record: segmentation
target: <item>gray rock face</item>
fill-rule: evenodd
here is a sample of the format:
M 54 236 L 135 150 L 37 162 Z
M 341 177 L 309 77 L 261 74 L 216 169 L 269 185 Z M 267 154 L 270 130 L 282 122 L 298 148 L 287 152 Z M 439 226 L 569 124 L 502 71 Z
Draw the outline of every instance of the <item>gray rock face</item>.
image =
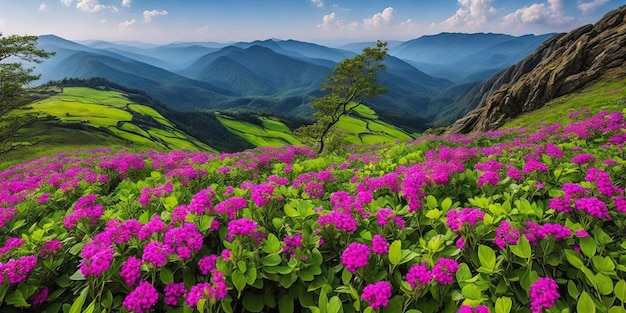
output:
M 523 61 L 500 72 L 478 87 L 482 92 L 482 98 L 477 108 L 471 111 L 448 128 L 447 133 L 464 133 L 474 131 L 483 131 L 496 129 L 508 120 L 526 112 L 533 111 L 553 99 L 573 92 L 609 73 L 626 73 L 626 5 L 608 13 L 594 25 L 582 26 L 566 34 L 556 35 L 544 43 Z

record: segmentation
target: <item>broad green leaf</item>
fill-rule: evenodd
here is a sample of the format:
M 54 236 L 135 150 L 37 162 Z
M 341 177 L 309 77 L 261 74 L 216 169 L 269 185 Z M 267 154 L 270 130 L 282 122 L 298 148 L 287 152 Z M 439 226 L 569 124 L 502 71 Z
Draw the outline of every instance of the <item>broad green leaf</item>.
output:
M 608 313 L 626 313 L 626 309 L 624 307 L 620 306 L 612 306 L 608 311 Z
M 580 292 L 578 289 L 578 288 L 574 282 L 575 281 L 569 280 L 567 284 L 568 293 L 572 298 L 576 299 L 579 297 L 580 293 Z
M 578 269 L 579 269 L 584 266 L 584 263 L 579 253 L 573 250 L 569 249 L 565 249 L 564 251 L 567 261 L 573 266 Z
M 511 298 L 507 297 L 501 297 L 496 300 L 495 307 L 495 313 L 509 313 L 511 310 L 512 306 L 512 302 Z
M 14 290 L 14 291 L 6 296 L 4 300 L 6 304 L 11 305 L 17 308 L 25 307 L 29 307 L 30 306 L 26 301 L 23 294 L 20 290 Z
M 468 284 L 462 288 L 462 293 L 465 298 L 465 299 L 474 300 L 480 300 L 482 299 L 481 292 L 480 288 L 479 288 L 474 284 Z
M 236 288 L 240 294 L 241 294 L 247 283 L 247 279 L 245 275 L 238 270 L 234 270 L 231 277 L 233 284 Z
M 339 313 L 342 308 L 342 303 L 339 297 L 338 296 L 335 296 L 331 297 L 328 304 L 327 311 L 329 313 Z
M 427 198 L 426 197 L 428 207 L 430 207 L 432 209 L 437 208 L 438 205 L 437 200 L 433 195 L 428 195 Z
M 612 279 L 605 275 L 601 273 L 597 273 L 595 276 L 595 283 L 597 284 L 597 288 L 600 294 L 605 295 L 605 296 L 611 294 L 613 291 L 613 283 Z
M 327 295 L 323 288 L 322 287 L 318 300 L 318 307 L 320 312 L 325 313 L 327 312 L 328 300 Z
M 279 313 L 293 313 L 294 311 L 294 300 L 292 296 L 288 294 L 281 296 L 278 302 L 278 309 Z
M 602 272 L 606 274 L 611 274 L 615 269 L 615 265 L 612 259 L 608 256 L 604 257 L 598 255 L 593 257 L 592 261 L 594 266 L 597 271 Z
M 294 208 L 289 204 L 285 204 L 283 208 L 283 209 L 285 213 L 288 217 L 299 217 L 300 215 L 300 213 Z
M 396 296 L 389 300 L 388 305 L 384 308 L 382 310 L 383 313 L 388 313 L 403 312 L 404 298 L 403 296 Z
M 481 264 L 481 268 L 485 269 L 488 273 L 490 273 L 494 272 L 496 263 L 496 257 L 495 253 L 493 249 L 487 246 L 483 245 L 479 245 L 478 248 L 478 256 Z M 479 270 L 480 272 L 480 267 Z
M 590 258 L 591 258 L 596 254 L 597 248 L 596 241 L 591 237 L 583 237 L 585 238 L 580 238 L 580 248 L 584 255 L 585 255 Z
M 245 309 L 253 313 L 262 311 L 264 307 L 264 302 L 263 295 L 258 294 L 253 292 L 248 292 L 244 295 L 243 300 L 243 305 Z
M 169 268 L 165 267 L 161 267 L 160 270 L 159 276 L 162 283 L 164 284 L 168 284 L 173 282 L 174 280 L 173 274 L 171 270 Z
M 622 303 L 626 303 L 626 281 L 625 281 L 622 279 L 615 284 L 615 286 L 614 291 L 615 295 Z
M 402 259 L 401 242 L 400 240 L 397 240 L 390 244 L 388 256 L 390 263 L 394 265 L 398 265 Z
M 279 255 L 275 254 L 271 254 L 261 258 L 261 262 L 263 266 L 268 267 L 275 266 L 281 263 L 282 262 L 282 258 Z
M 576 305 L 576 309 L 578 313 L 595 313 L 596 311 L 596 307 L 594 302 L 590 295 L 585 291 L 583 291 L 580 296 Z
M 512 253 L 522 258 L 529 259 L 532 255 L 532 251 L 531 246 L 528 240 L 525 235 L 521 235 L 519 239 L 517 244 L 513 245 L 509 245 L 509 249 L 510 249 Z
M 263 241 L 262 247 L 262 251 L 267 253 L 270 254 L 275 253 L 281 251 L 281 243 L 279 239 L 272 233 L 269 233 L 265 239 Z
M 93 313 L 95 310 L 96 304 L 95 300 L 91 302 L 86 309 L 81 312 L 83 313 Z
M 441 204 L 441 209 L 444 211 L 448 211 L 450 208 L 452 204 L 452 200 L 448 197 L 444 199 Z

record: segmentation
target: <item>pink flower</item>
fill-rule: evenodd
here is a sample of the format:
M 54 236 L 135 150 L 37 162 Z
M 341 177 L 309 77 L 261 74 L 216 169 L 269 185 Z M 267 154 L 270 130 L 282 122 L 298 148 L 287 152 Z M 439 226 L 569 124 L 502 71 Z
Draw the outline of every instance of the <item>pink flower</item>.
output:
M 500 179 L 498 172 L 491 171 L 487 171 L 483 173 L 482 173 L 480 177 L 478 178 L 477 183 L 479 186 L 483 186 L 488 184 L 493 186 L 497 185 Z
M 157 291 L 152 284 L 146 281 L 141 281 L 137 287 L 129 294 L 125 298 L 123 302 L 123 306 L 129 311 L 139 313 L 148 312 L 150 308 L 156 304 L 158 300 L 159 296 Z
M 459 237 L 456 242 L 455 245 L 456 245 L 458 249 L 463 250 L 465 248 L 466 244 L 464 239 L 462 238 L 464 237 Z
M 228 227 L 228 233 L 225 238 L 229 241 L 233 239 L 233 237 L 239 235 L 256 237 L 258 225 L 256 221 L 246 218 L 240 218 L 242 219 L 233 220 L 229 222 Z
M 212 255 L 206 256 L 199 260 L 198 264 L 200 271 L 203 275 L 207 275 L 213 270 L 214 270 L 218 259 L 217 255 L 213 254 Z
M 228 291 L 226 282 L 225 281 L 225 276 L 220 272 L 215 269 L 212 273 L 211 281 L 208 283 L 199 283 L 192 287 L 187 294 L 185 298 L 185 303 L 192 307 L 198 306 L 197 303 L 202 299 L 206 299 L 209 301 L 213 301 L 221 299 L 225 297 Z
M 45 287 L 35 293 L 32 297 L 32 305 L 34 306 L 38 306 L 44 303 L 47 298 L 49 293 L 49 288 L 47 287 Z
M 16 260 L 15 259 L 11 259 L 4 264 L 0 264 L 0 282 L 4 282 L 6 278 L 11 285 L 17 284 L 25 280 L 28 274 L 36 265 L 37 261 L 37 257 L 30 255 L 28 256 L 23 256 Z
M 555 302 L 560 296 L 558 292 L 558 286 L 556 282 L 551 278 L 547 277 L 540 277 L 537 281 L 531 284 L 530 291 L 530 302 L 531 300 L 530 308 L 532 313 L 541 313 L 543 308 L 551 308 Z
M 167 256 L 173 252 L 171 247 L 161 242 L 155 241 L 151 241 L 144 247 L 144 251 L 142 256 L 142 260 L 148 262 L 153 265 L 158 267 L 162 267 L 168 260 Z
M 446 215 L 447 219 L 445 224 L 456 233 L 460 233 L 461 227 L 466 225 L 470 226 L 474 226 L 478 221 L 482 221 L 485 215 L 486 214 L 477 208 L 465 208 L 461 210 L 449 210 Z
M 469 305 L 462 305 L 459 309 L 458 313 L 490 313 L 489 308 L 484 305 L 480 305 L 473 307 L 472 307 Z
M 178 305 L 178 297 L 180 297 L 184 295 L 186 291 L 184 284 L 184 283 L 180 282 L 182 283 L 173 283 L 167 284 L 164 288 L 164 302 L 165 304 L 170 306 L 174 306 Z
M 342 230 L 349 232 L 355 232 L 357 228 L 357 222 L 351 214 L 347 212 L 331 211 L 329 214 L 323 215 L 318 218 L 318 224 L 321 228 L 327 225 L 334 225 L 337 229 Z
M 584 198 L 580 198 L 574 202 L 575 206 L 578 210 L 585 211 L 590 215 L 595 217 L 599 219 L 605 218 L 610 219 L 610 215 L 609 214 L 608 209 L 605 203 L 596 197 L 588 197 Z
M 365 287 L 361 296 L 361 301 L 367 301 L 369 306 L 373 308 L 376 312 L 380 307 L 386 307 L 388 304 L 388 302 L 392 295 L 392 287 L 390 283 L 386 281 L 381 281 L 374 284 L 370 284 Z
M 357 243 L 353 242 L 344 250 L 342 254 L 341 259 L 342 264 L 346 266 L 349 271 L 354 273 L 358 268 L 364 267 L 368 264 L 368 260 L 370 253 L 369 247 L 365 244 Z
M 433 267 L 432 271 L 433 275 L 438 282 L 444 285 L 451 283 L 454 279 L 454 273 L 458 270 L 459 266 L 455 260 L 447 258 L 440 258 L 437 264 Z
M 389 247 L 390 245 L 387 241 L 384 236 L 377 234 L 373 236 L 372 241 L 372 251 L 377 254 L 383 255 L 388 254 Z
M 494 242 L 500 249 L 504 249 L 507 244 L 517 244 L 520 237 L 520 233 L 519 229 L 515 228 L 512 229 L 508 221 L 506 220 L 502 220 L 496 231 Z
M 135 284 L 140 277 L 141 276 L 140 267 L 142 263 L 137 257 L 131 256 L 122 265 L 120 272 L 120 277 L 124 279 L 125 283 L 130 286 Z
M 425 265 L 422 265 L 415 263 L 409 270 L 405 277 L 412 289 L 420 286 L 424 286 L 430 283 L 434 278 L 432 274 Z

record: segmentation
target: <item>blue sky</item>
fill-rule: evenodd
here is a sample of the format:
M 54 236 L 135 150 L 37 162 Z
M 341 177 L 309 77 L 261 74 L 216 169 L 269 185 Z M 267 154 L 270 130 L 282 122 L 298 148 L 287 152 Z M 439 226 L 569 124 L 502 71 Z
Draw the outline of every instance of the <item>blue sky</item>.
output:
M 182 41 L 213 41 L 220 42 L 261 40 L 270 38 L 291 39 L 316 42 L 324 44 L 378 40 L 408 40 L 424 35 L 446 32 L 491 32 L 518 35 L 532 33 L 566 32 L 584 24 L 593 23 L 609 11 L 626 4 L 626 0 L 380 0 L 132 0 L 0 0 L 0 32 L 6 34 L 30 34 L 34 35 L 53 34 L 72 40 L 137 41 L 159 43 Z

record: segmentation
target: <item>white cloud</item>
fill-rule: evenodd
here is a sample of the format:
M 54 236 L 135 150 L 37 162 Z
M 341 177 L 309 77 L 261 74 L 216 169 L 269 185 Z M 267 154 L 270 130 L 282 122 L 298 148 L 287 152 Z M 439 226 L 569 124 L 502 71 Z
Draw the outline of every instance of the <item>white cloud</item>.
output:
M 311 0 L 311 2 L 315 5 L 320 8 L 323 8 L 324 6 L 324 4 L 322 0 Z
M 99 3 L 99 0 L 79 0 L 77 3 L 76 7 L 80 10 L 87 12 L 93 13 L 102 11 L 102 10 L 106 9 L 106 6 Z
M 367 18 L 363 20 L 363 25 L 368 28 L 374 28 L 378 27 L 382 25 L 390 24 L 393 20 L 394 16 L 393 10 L 395 10 L 391 7 L 387 7 L 381 12 L 374 14 L 371 18 L 367 19 Z
M 566 16 L 562 11 L 563 4 L 561 0 L 549 0 L 547 5 L 544 3 L 533 3 L 532 5 L 521 8 L 507 15 L 503 19 L 504 23 L 509 25 L 530 24 L 540 24 L 552 26 L 562 26 L 572 21 L 574 17 Z
M 149 11 L 145 10 L 143 13 L 143 18 L 144 22 L 150 23 L 154 17 L 159 16 L 163 16 L 168 14 L 169 13 L 165 10 L 160 11 L 156 10 L 153 10 Z
M 208 25 L 205 25 L 201 27 L 195 30 L 194 29 L 194 34 L 196 34 L 203 37 L 207 36 L 209 33 L 210 29 Z
M 484 25 L 494 17 L 497 10 L 492 6 L 493 0 L 458 0 L 459 8 L 454 15 L 445 20 L 442 24 L 445 26 L 455 28 L 465 28 L 467 31 Z
M 74 0 L 60 0 L 60 2 L 67 6 L 70 6 Z
M 609 2 L 609 0 L 593 0 L 595 1 L 587 2 L 583 2 L 579 1 L 578 4 L 578 9 L 584 14 L 588 14 L 593 11 L 605 4 Z
M 48 6 L 47 5 L 45 2 L 42 2 L 39 6 L 39 11 L 42 12 L 46 11 Z
M 106 19 L 100 19 L 100 23 L 104 24 L 108 22 L 107 21 Z
M 122 7 L 130 7 L 131 5 L 132 0 L 123 0 L 122 3 Z
M 137 23 L 135 19 L 131 19 L 133 20 L 128 20 L 119 24 L 118 26 L 120 29 L 124 29 L 131 28 L 137 25 Z

